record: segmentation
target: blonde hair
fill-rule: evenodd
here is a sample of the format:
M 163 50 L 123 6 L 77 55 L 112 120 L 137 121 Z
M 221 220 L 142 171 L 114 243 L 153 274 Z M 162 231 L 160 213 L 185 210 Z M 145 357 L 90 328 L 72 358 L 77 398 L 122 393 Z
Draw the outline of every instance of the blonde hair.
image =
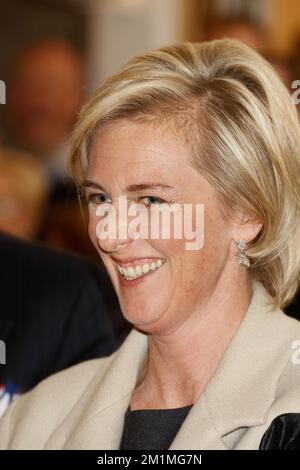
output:
M 121 70 L 106 81 L 82 110 L 71 140 L 71 155 L 69 167 L 74 179 L 79 185 L 86 176 L 89 150 L 93 137 L 100 125 L 121 118 L 141 119 L 154 121 L 164 119 L 179 126 L 183 131 L 191 152 L 191 161 L 214 187 L 226 209 L 240 210 L 260 221 L 263 227 L 259 234 L 248 246 L 246 252 L 251 259 L 251 276 L 263 284 L 274 300 L 274 305 L 284 307 L 292 300 L 298 287 L 300 274 L 300 161 L 299 155 L 300 133 L 296 111 L 288 92 L 271 66 L 256 52 L 239 41 L 227 39 L 198 43 L 187 42 L 162 48 L 133 58 Z

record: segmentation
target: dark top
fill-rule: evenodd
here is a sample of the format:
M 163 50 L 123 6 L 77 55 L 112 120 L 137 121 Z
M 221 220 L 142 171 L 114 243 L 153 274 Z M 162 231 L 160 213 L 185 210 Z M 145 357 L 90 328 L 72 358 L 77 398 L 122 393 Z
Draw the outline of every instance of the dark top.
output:
M 126 411 L 125 415 L 123 433 L 120 446 L 120 450 L 167 450 L 170 446 L 185 419 L 193 405 L 189 405 L 184 407 L 171 409 L 155 409 L 137 410 L 131 411 L 130 406 Z
M 167 450 L 170 446 L 185 419 L 193 405 L 189 405 L 181 408 L 169 409 L 157 409 L 139 410 L 131 411 L 130 407 L 126 410 L 122 437 L 119 450 Z M 263 435 L 259 446 L 259 450 L 300 450 L 300 413 L 287 413 L 278 416 L 274 419 Z

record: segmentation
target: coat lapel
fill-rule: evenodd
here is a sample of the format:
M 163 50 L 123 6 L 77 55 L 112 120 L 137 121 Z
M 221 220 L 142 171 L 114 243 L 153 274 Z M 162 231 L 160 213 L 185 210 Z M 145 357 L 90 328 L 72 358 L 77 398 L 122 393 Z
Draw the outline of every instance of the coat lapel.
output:
M 124 414 L 129 404 L 132 392 L 135 387 L 139 370 L 147 353 L 147 336 L 133 329 L 129 334 L 122 345 L 110 358 L 100 359 L 99 372 L 88 386 L 67 417 L 55 431 L 46 444 L 45 449 L 51 449 L 62 448 L 69 449 L 118 449 L 122 434 Z

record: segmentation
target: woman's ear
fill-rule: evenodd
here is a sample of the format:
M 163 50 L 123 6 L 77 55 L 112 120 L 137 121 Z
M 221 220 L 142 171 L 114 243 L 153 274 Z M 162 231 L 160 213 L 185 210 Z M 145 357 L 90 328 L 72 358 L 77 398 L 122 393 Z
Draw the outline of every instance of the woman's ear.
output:
M 232 238 L 235 240 L 244 239 L 248 243 L 255 239 L 260 232 L 263 226 L 262 222 L 256 218 L 252 216 L 250 216 L 245 213 L 240 211 L 241 212 L 236 213 L 233 222 L 233 234 Z

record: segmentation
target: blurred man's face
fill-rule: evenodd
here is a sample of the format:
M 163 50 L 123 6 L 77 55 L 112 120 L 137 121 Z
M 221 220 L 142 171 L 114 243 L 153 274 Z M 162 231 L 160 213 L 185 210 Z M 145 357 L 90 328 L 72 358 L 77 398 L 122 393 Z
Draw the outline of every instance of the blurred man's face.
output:
M 15 79 L 8 88 L 10 108 L 10 120 L 16 137 L 21 145 L 27 149 L 42 156 L 46 156 L 62 143 L 72 127 L 79 107 L 82 101 L 82 63 L 80 59 L 71 49 L 61 44 L 49 44 L 41 45 L 23 55 L 17 66 Z

